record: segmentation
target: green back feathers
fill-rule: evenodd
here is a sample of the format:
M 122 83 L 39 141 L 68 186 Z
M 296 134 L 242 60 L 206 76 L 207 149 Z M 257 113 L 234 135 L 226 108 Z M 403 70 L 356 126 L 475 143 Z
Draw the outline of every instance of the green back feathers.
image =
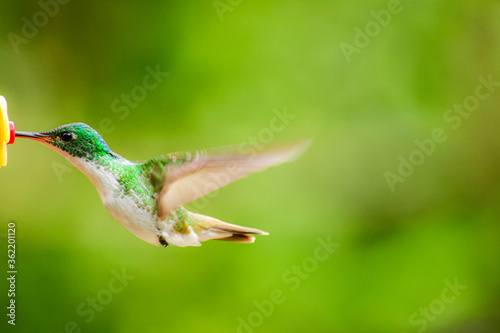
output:
M 172 166 L 180 165 L 190 160 L 192 155 L 188 152 L 179 152 L 177 153 L 171 153 L 166 155 L 155 157 L 147 161 L 140 165 L 141 172 L 144 176 L 149 178 L 152 185 L 155 193 L 160 193 L 162 189 L 164 180 L 163 180 L 165 169 Z

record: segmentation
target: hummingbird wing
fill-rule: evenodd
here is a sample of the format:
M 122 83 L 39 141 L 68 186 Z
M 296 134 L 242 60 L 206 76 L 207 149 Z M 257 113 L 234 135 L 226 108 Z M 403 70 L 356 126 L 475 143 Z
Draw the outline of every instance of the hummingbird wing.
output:
M 164 218 L 179 206 L 197 199 L 251 173 L 257 172 L 273 166 L 292 161 L 299 157 L 310 145 L 313 140 L 307 140 L 295 145 L 274 149 L 270 149 L 258 152 L 254 149 L 240 149 L 233 151 L 214 152 L 200 151 L 193 153 L 177 153 L 167 155 L 168 161 L 162 171 L 162 181 L 157 198 L 158 216 L 160 220 Z

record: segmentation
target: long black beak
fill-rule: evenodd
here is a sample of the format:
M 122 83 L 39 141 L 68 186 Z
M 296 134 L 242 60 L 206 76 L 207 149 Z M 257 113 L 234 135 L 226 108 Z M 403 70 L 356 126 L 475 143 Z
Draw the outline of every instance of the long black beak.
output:
M 42 138 L 48 136 L 45 134 L 34 132 L 28 132 L 16 131 L 15 133 L 16 137 L 21 137 L 33 139 L 37 139 Z

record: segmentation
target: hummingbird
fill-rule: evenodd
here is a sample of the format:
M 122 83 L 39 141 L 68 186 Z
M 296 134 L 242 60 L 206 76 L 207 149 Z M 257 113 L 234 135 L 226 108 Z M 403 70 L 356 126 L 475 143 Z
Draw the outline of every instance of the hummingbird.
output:
M 229 151 L 205 150 L 189 152 L 179 152 L 158 156 L 143 162 L 132 162 L 112 151 L 98 132 L 85 123 L 72 123 L 44 132 L 15 132 L 16 137 L 27 138 L 37 141 L 49 147 L 61 155 L 88 177 L 95 187 L 105 207 L 118 222 L 142 240 L 157 246 L 173 245 L 182 247 L 191 246 L 201 246 L 200 242 L 213 239 L 243 243 L 253 243 L 256 235 L 269 235 L 264 231 L 223 222 L 217 219 L 188 211 L 183 205 L 204 196 L 221 187 L 252 173 L 287 162 L 293 161 L 305 151 L 310 144 L 309 140 L 285 147 L 260 151 L 248 148 Z

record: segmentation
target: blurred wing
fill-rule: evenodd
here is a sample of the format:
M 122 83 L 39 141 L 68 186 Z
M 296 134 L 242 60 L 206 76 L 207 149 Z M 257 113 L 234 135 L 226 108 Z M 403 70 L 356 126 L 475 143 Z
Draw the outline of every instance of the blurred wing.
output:
M 197 199 L 225 185 L 252 173 L 287 162 L 291 162 L 300 156 L 310 145 L 313 140 L 308 140 L 296 145 L 252 154 L 240 154 L 236 152 L 228 153 L 210 154 L 206 152 L 196 152 L 188 159 L 179 164 L 168 166 L 163 173 L 163 184 L 162 189 L 157 199 L 158 211 L 158 217 L 162 219 L 179 206 Z

